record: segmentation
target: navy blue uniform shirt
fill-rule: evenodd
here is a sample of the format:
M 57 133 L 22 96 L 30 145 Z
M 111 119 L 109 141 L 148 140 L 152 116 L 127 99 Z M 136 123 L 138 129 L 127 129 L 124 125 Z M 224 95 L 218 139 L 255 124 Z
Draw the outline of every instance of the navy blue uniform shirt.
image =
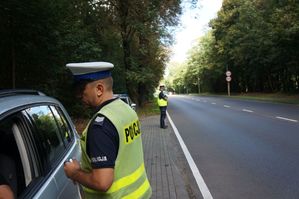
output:
M 162 99 L 167 100 L 167 96 L 165 95 L 163 91 L 162 90 L 159 94 L 159 99 Z
M 109 119 L 99 113 L 93 120 L 90 124 L 87 135 L 87 145 L 86 150 L 88 155 L 91 160 L 91 165 L 93 169 L 100 168 L 114 168 L 116 158 L 118 153 L 119 145 L 119 136 L 117 130 L 113 124 Z M 97 108 L 97 112 L 103 107 L 116 99 L 112 99 L 105 102 Z

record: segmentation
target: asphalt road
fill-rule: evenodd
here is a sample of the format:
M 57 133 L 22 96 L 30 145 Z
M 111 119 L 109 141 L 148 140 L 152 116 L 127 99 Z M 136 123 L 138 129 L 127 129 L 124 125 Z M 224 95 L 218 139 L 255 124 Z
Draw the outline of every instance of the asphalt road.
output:
M 170 96 L 169 101 L 168 112 L 170 116 L 177 128 L 214 199 L 299 199 L 299 106 L 250 101 L 216 97 Z

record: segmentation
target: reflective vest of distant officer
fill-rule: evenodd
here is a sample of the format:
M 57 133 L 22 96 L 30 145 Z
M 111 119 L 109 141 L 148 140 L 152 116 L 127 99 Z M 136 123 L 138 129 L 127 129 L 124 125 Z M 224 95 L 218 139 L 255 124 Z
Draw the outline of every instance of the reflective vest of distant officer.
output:
M 103 198 L 121 198 L 125 199 L 140 198 L 149 198 L 151 195 L 151 188 L 145 171 L 144 164 L 143 153 L 139 153 L 142 151 L 142 145 L 140 124 L 136 113 L 126 104 L 121 99 L 117 99 L 102 107 L 95 117 L 99 114 L 104 116 L 110 120 L 113 123 L 117 130 L 119 135 L 119 148 L 114 170 L 114 180 L 112 185 L 107 192 L 100 192 L 83 186 L 84 193 L 86 199 Z M 86 152 L 86 142 L 88 125 L 84 131 L 81 138 L 82 156 L 82 169 L 89 173 L 92 169 L 90 162 L 92 162 Z
M 169 126 L 165 125 L 166 112 L 168 103 L 168 97 L 164 94 L 163 90 L 164 92 L 165 87 L 164 85 L 160 85 L 160 92 L 158 98 L 158 105 L 160 109 L 160 128 L 166 129 Z

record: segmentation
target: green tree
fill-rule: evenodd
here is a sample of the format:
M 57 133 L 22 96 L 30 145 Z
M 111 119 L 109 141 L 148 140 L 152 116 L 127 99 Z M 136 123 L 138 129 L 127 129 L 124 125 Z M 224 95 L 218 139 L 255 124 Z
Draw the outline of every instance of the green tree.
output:
M 153 91 L 162 77 L 169 54 L 168 48 L 172 41 L 169 27 L 177 26 L 181 12 L 181 0 L 163 1 L 126 1 L 115 0 L 89 1 L 76 0 L 71 2 L 66 0 L 56 0 L 52 1 L 40 0 L 35 1 L 31 0 L 24 2 L 16 0 L 11 1 L 1 1 L 0 6 L 0 52 L 3 58 L 0 62 L 0 88 L 30 88 L 40 90 L 61 100 L 66 104 L 69 110 L 76 110 L 78 105 L 73 103 L 72 82 L 71 74 L 65 67 L 65 63 L 74 62 L 93 61 L 97 60 L 112 62 L 115 66 L 113 73 L 115 91 L 119 93 L 128 92 L 132 98 L 141 105 L 152 96 Z M 81 110 L 76 113 L 81 114 Z
M 298 2 L 292 0 L 286 1 L 264 0 L 257 0 L 253 1 L 245 0 L 224 0 L 221 8 L 216 19 L 211 20 L 210 25 L 212 29 L 211 33 L 207 33 L 190 52 L 187 63 L 187 69 L 183 79 L 184 85 L 189 91 L 196 92 L 200 84 L 201 91 L 219 92 L 223 92 L 226 84 L 224 74 L 227 69 L 232 71 L 232 91 L 237 92 L 275 92 L 279 91 L 288 92 L 298 92 L 298 44 Z
M 233 73 L 233 87 L 234 91 L 264 91 L 268 92 L 279 91 L 293 91 L 297 89 L 298 59 L 294 55 L 295 46 L 289 46 L 290 42 L 297 44 L 298 28 L 298 3 L 295 1 L 287 1 L 283 2 L 275 1 L 255 1 L 241 0 L 235 1 L 227 0 L 223 2 L 223 7 L 218 13 L 218 17 L 211 22 L 216 43 L 217 51 L 218 56 L 221 58 L 223 65 L 227 65 Z

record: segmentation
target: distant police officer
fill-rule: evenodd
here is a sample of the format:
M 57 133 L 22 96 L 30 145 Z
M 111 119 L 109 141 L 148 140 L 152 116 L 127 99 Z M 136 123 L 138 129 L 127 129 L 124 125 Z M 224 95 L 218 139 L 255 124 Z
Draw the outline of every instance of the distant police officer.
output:
M 166 113 L 168 101 L 168 97 L 165 95 L 164 91 L 165 87 L 164 85 L 160 85 L 160 92 L 158 98 L 158 105 L 160 109 L 160 128 L 166 129 L 169 126 L 165 125 L 165 123 Z
M 118 98 L 113 99 L 113 82 L 110 71 L 113 67 L 112 63 L 102 62 L 90 62 L 88 63 L 74 63 L 66 65 L 72 72 L 78 85 L 81 85 L 81 97 L 83 102 L 88 105 L 97 109 L 96 113 L 92 118 L 83 133 L 81 138 L 82 156 L 81 167 L 77 160 L 73 160 L 65 163 L 64 169 L 67 176 L 74 181 L 79 183 L 83 186 L 84 198 L 90 199 L 99 198 L 150 198 L 152 191 L 145 171 L 142 145 L 140 124 L 136 113 L 128 105 Z

